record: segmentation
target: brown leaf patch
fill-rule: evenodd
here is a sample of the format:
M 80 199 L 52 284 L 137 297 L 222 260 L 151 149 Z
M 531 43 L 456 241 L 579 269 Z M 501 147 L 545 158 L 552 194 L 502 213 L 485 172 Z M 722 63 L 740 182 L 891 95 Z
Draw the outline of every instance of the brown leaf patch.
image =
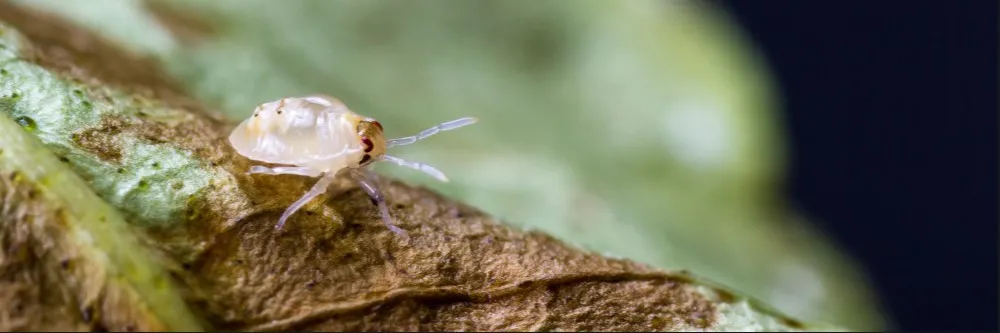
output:
M 393 203 L 392 215 L 411 236 L 409 242 L 385 229 L 365 194 L 351 181 L 343 178 L 323 197 L 293 216 L 285 230 L 277 233 L 272 226 L 284 208 L 310 185 L 300 179 L 289 186 L 288 176 L 253 176 L 253 185 L 244 188 L 259 204 L 232 228 L 218 236 L 190 268 L 206 298 L 204 312 L 213 314 L 210 320 L 222 329 L 284 330 L 520 330 L 535 326 L 556 330 L 646 330 L 656 327 L 668 330 L 682 323 L 696 328 L 711 325 L 715 309 L 709 301 L 670 275 L 624 260 L 609 259 L 570 247 L 547 235 L 513 230 L 468 207 L 450 201 L 430 191 L 387 180 L 382 187 Z M 387 317 L 398 318 L 406 314 L 417 316 L 384 323 L 373 318 Z M 542 305 L 545 312 L 527 307 L 525 303 Z M 635 310 L 625 315 L 618 310 L 630 307 Z
M 147 321 L 128 291 L 107 282 L 109 278 L 102 265 L 86 254 L 71 236 L 71 226 L 61 208 L 43 199 L 37 190 L 15 173 L 0 173 L 0 301 L 0 331 L 96 331 L 100 330 L 133 331 L 163 330 L 159 323 Z
M 83 149 L 99 157 L 102 161 L 118 163 L 124 153 L 121 138 L 126 137 L 131 137 L 139 139 L 146 143 L 169 145 L 190 151 L 203 160 L 209 163 L 216 163 L 224 159 L 226 151 L 223 147 L 228 144 L 226 139 L 214 136 L 220 127 L 211 122 L 200 119 L 196 121 L 183 121 L 176 124 L 168 124 L 160 122 L 147 120 L 144 116 L 128 117 L 107 116 L 101 119 L 101 123 L 94 127 L 82 129 L 73 136 L 74 144 Z

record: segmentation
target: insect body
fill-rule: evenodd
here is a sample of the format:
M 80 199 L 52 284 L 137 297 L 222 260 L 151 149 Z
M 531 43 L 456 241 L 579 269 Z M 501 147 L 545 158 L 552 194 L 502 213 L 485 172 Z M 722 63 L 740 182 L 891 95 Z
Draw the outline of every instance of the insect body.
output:
M 289 174 L 320 178 L 308 192 L 289 206 L 274 227 L 280 230 L 288 218 L 304 205 L 324 192 L 341 170 L 346 170 L 356 179 L 378 208 L 384 223 L 391 230 L 401 235 L 406 235 L 404 231 L 392 223 L 385 200 L 375 185 L 371 172 L 367 167 L 376 162 L 384 161 L 422 171 L 442 181 L 448 181 L 444 174 L 429 165 L 409 161 L 385 154 L 388 147 L 407 145 L 445 130 L 451 130 L 477 122 L 477 118 L 462 118 L 440 124 L 423 131 L 418 135 L 388 140 L 384 138 L 382 125 L 376 120 L 356 114 L 337 99 L 326 95 L 313 95 L 299 98 L 287 98 L 259 105 L 252 116 L 238 125 L 230 135 L 229 141 L 238 153 L 253 160 L 269 163 L 287 165 L 273 168 L 258 166 L 251 167 L 250 173 L 277 175 Z

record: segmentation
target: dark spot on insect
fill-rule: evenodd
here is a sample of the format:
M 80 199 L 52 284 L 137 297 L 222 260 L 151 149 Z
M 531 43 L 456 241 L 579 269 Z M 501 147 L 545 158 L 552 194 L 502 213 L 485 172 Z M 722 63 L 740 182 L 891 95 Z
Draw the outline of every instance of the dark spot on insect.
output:
M 82 97 L 83 95 L 83 91 L 79 89 L 74 89 L 72 93 L 78 97 Z
M 149 188 L 149 186 L 148 182 L 144 180 L 140 180 L 137 185 L 138 189 L 141 190 L 145 190 Z
M 527 288 L 533 285 L 533 281 L 529 281 L 523 281 L 519 283 L 518 282 L 517 288 L 522 288 L 520 289 Z
M 68 163 L 69 161 L 69 159 L 65 156 L 60 156 L 59 159 L 61 162 Z
M 371 159 L 370 155 L 366 154 L 365 154 L 360 161 L 359 164 L 363 165 Z
M 276 112 L 278 115 L 282 114 L 282 110 L 277 110 L 277 112 Z
M 241 265 L 245 262 L 241 259 L 236 259 L 234 262 L 237 264 L 239 264 Z
M 16 92 L 15 92 L 10 95 L 10 98 L 16 100 L 20 98 L 20 94 Z
M 214 162 L 210 162 L 209 165 L 212 167 L 216 167 L 217 165 L 218 164 Z
M 374 147 L 372 141 L 367 137 L 362 137 L 361 141 L 365 146 L 365 150 L 363 150 L 367 153 L 372 151 Z
M 5 69 L 0 69 L 0 75 L 4 75 L 4 76 L 10 73 Z
M 307 289 L 311 289 L 316 285 L 316 281 L 314 280 L 312 280 L 305 285 Z
M 93 308 L 90 306 L 86 306 L 85 308 L 81 309 L 81 318 L 84 322 L 89 323 L 94 319 L 93 316 Z
M 29 117 L 23 116 L 15 118 L 17 119 L 14 120 L 27 131 L 32 132 L 37 129 L 37 125 L 33 119 Z
M 71 261 L 67 259 L 64 259 L 60 261 L 60 265 L 63 270 L 69 269 Z
M 82 103 L 81 103 L 84 107 L 88 108 L 92 107 L 92 103 L 88 101 L 82 101 Z
M 259 117 L 259 113 L 254 113 L 253 117 L 254 116 L 255 117 Z
M 307 215 L 310 215 L 311 216 L 316 214 L 312 211 L 307 211 L 309 210 L 305 211 L 306 216 Z
M 159 169 L 160 168 L 160 164 L 158 162 L 154 162 L 150 165 L 155 169 Z
M 401 209 L 405 207 L 405 205 L 397 203 L 398 204 L 394 204 L 393 207 L 397 209 Z
M 190 263 L 183 263 L 182 266 L 183 269 L 187 271 L 191 270 L 192 267 Z
M 23 311 L 23 305 L 19 303 L 16 306 L 15 304 L 14 311 L 15 313 L 19 313 Z
M 37 195 L 37 190 L 33 189 L 29 189 L 27 193 L 27 197 L 30 199 L 34 199 Z
M 370 202 L 374 205 L 376 206 L 378 205 L 378 201 L 374 198 L 373 197 L 369 197 Z
M 149 115 L 148 114 L 142 111 L 137 111 L 137 116 L 141 118 L 145 118 Z
M 125 169 L 121 168 L 118 168 L 116 171 L 117 173 L 122 174 L 125 172 Z

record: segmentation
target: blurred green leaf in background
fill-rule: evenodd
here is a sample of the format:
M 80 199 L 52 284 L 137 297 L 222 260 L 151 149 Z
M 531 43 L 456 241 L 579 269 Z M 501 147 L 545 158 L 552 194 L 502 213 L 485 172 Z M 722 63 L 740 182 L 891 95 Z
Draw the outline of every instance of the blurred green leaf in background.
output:
M 776 89 L 750 44 L 724 13 L 707 2 L 630 0 L 352 1 L 181 0 L 169 1 L 106 0 L 100 1 L 20 0 L 92 27 L 140 52 L 159 58 L 196 95 L 236 119 L 246 118 L 257 104 L 287 96 L 323 93 L 337 96 L 356 112 L 379 119 L 391 137 L 409 135 L 439 122 L 463 116 L 480 117 L 481 123 L 398 149 L 396 155 L 433 164 L 450 176 L 452 183 L 438 183 L 424 175 L 396 167 L 378 167 L 378 171 L 421 184 L 478 207 L 514 225 L 543 230 L 578 246 L 670 269 L 685 269 L 748 293 L 802 319 L 825 321 L 858 330 L 881 330 L 886 324 L 862 274 L 787 204 L 783 192 L 783 139 L 775 115 L 781 111 Z

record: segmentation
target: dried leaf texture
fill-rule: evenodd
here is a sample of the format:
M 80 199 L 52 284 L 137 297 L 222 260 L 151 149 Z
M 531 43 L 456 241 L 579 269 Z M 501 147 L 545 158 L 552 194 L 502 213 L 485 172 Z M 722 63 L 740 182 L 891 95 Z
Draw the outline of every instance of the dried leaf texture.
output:
M 72 271 L 78 269 L 79 263 L 72 261 L 74 249 L 67 249 L 65 245 L 65 228 L 58 227 L 67 223 L 55 211 L 39 198 L 37 190 L 25 183 L 17 173 L 0 175 L 0 195 L 3 205 L 0 209 L 0 221 L 17 221 L 21 223 L 3 223 L 0 247 L 4 250 L 0 259 L 0 298 L 11 301 L 0 310 L 0 329 L 6 331 L 29 330 L 60 331 L 77 331 L 92 328 L 86 323 L 92 320 L 88 311 L 81 311 L 76 300 L 75 291 L 80 291 L 88 288 L 62 282 L 77 280 Z
M 157 318 L 146 311 L 146 306 L 129 286 L 118 281 L 99 256 L 88 253 L 91 249 L 73 233 L 78 231 L 74 219 L 59 204 L 43 198 L 42 191 L 31 185 L 22 174 L 14 173 L 0 174 L 0 222 L 0 249 L 4 250 L 0 257 L 0 298 L 7 302 L 0 309 L 0 330 L 7 331 L 138 331 L 162 330 L 167 327 Z
M 365 193 L 350 178 L 339 179 L 326 193 L 297 212 L 281 232 L 272 228 L 283 210 L 316 180 L 297 176 L 247 175 L 248 168 L 255 163 L 235 153 L 225 140 L 233 122 L 224 121 L 173 86 L 153 61 L 140 60 L 82 28 L 39 13 L 0 3 L 4 51 L 1 115 L 21 123 L 23 132 L 0 133 L 0 145 L 18 144 L 9 138 L 20 135 L 39 140 L 48 150 L 38 165 L 53 172 L 72 172 L 86 182 L 86 187 L 123 214 L 130 226 L 113 232 L 134 234 L 157 253 L 149 265 L 165 268 L 175 280 L 185 305 L 212 329 L 228 330 L 417 331 L 544 331 L 757 330 L 800 329 L 799 323 L 681 273 L 666 272 L 625 260 L 610 258 L 576 248 L 543 234 L 515 229 L 476 210 L 427 190 L 379 176 L 392 215 L 411 238 L 400 238 L 386 228 Z M 15 301 L 0 304 L 0 326 L 8 330 L 99 329 L 80 314 L 79 304 L 100 304 L 108 329 L 177 329 L 165 314 L 179 311 L 153 311 L 152 320 L 132 313 L 135 303 L 155 308 L 175 306 L 142 293 L 144 280 L 105 284 L 100 281 L 121 266 L 113 254 L 134 249 L 108 245 L 89 252 L 75 252 L 68 230 L 109 233 L 88 223 L 60 218 L 59 208 L 30 198 L 32 183 L 13 182 L 9 176 L 31 156 L 0 155 L 5 171 L 2 187 L 3 222 L 0 294 Z M 110 256 L 106 269 L 66 271 L 60 264 L 75 255 L 81 268 Z M 119 297 L 116 290 L 140 290 L 138 299 Z M 158 319 L 168 326 L 134 326 Z
M 395 183 L 386 188 L 395 205 L 393 213 L 413 237 L 409 243 L 383 228 L 364 193 L 346 180 L 337 186 L 323 207 L 296 219 L 288 231 L 280 235 L 271 228 L 281 206 L 255 213 L 218 238 L 193 269 L 209 285 L 225 287 L 209 291 L 218 296 L 209 303 L 222 307 L 209 311 L 223 315 L 216 322 L 265 329 L 350 330 L 573 330 L 650 329 L 658 321 L 661 328 L 691 327 L 703 328 L 711 323 L 714 308 L 702 295 L 671 280 L 669 276 L 625 261 L 613 260 L 576 250 L 542 234 L 520 232 L 501 225 L 468 208 L 450 202 L 430 192 Z

